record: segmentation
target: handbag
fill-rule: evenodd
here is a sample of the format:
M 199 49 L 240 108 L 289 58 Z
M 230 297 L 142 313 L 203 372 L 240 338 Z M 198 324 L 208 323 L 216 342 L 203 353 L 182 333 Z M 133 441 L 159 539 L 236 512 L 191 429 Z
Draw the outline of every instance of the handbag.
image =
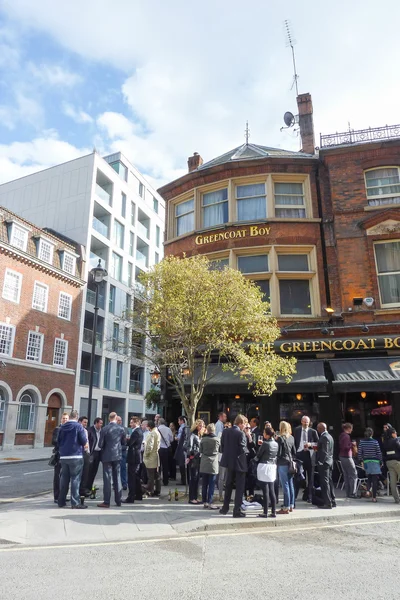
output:
M 59 462 L 59 453 L 57 452 L 53 452 L 48 462 L 48 465 L 52 467 L 56 467 Z

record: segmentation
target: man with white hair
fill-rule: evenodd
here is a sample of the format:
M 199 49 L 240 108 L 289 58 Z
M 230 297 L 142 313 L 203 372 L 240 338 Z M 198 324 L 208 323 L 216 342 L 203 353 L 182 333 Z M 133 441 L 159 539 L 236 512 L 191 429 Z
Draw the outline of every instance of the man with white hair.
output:
M 313 457 L 319 438 L 316 430 L 310 427 L 310 419 L 308 416 L 304 415 L 301 420 L 301 425 L 297 427 L 294 432 L 296 456 L 302 463 L 307 480 L 308 497 L 307 502 L 312 504 L 313 476 L 314 465 L 313 462 Z M 299 490 L 299 483 L 296 477 L 295 484 L 295 498 L 296 500 Z

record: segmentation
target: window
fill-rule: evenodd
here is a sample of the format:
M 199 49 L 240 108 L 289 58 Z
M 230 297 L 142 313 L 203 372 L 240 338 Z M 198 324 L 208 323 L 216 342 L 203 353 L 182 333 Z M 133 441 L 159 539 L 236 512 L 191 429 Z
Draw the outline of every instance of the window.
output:
M 112 345 L 112 349 L 114 352 L 118 352 L 119 350 L 119 324 L 114 322 L 113 327 Z
M 34 362 L 41 362 L 42 358 L 43 345 L 44 335 L 40 333 L 36 332 L 30 331 L 28 335 L 28 339 L 26 356 L 26 360 Z
M 400 204 L 400 171 L 399 167 L 387 167 L 385 168 L 374 169 L 365 172 L 366 191 L 369 205 L 372 206 L 377 206 L 393 204 Z
M 19 431 L 34 431 L 35 419 L 35 402 L 33 398 L 30 393 L 24 393 L 20 399 L 20 403 L 18 408 L 17 425 L 16 429 Z
M 194 199 L 191 199 L 184 202 L 177 204 L 175 208 L 176 228 L 176 235 L 179 236 L 194 230 Z
M 306 214 L 303 185 L 302 183 L 283 183 L 275 182 L 274 185 L 275 211 L 275 217 L 280 218 L 305 218 Z
M 156 226 L 156 246 L 159 247 L 160 247 L 160 237 L 161 231 L 159 226 L 157 224 Z
M 110 389 L 111 379 L 111 359 L 107 358 L 105 359 L 104 372 L 104 388 L 106 389 Z
M 117 161 L 111 164 L 112 167 L 119 175 L 124 181 L 127 181 L 128 171 L 127 167 L 120 161 Z
M 255 183 L 257 184 L 241 185 L 236 185 L 237 221 L 245 221 L 263 219 L 267 217 L 265 183 Z
M 4 427 L 5 407 L 5 395 L 4 391 L 0 389 L 0 431 L 3 431 Z
M 120 248 L 123 249 L 124 245 L 124 227 L 119 221 L 115 220 L 114 221 L 114 230 L 113 243 Z
M 278 271 L 303 271 L 305 272 L 309 271 L 308 256 L 307 254 L 289 255 L 284 254 L 280 254 L 278 257 Z
M 269 272 L 268 259 L 268 254 L 262 254 L 260 255 L 253 255 L 249 256 L 245 255 L 243 256 L 238 256 L 238 268 L 243 274 L 252 273 Z
M 280 307 L 280 311 L 281 315 L 312 315 L 310 289 L 310 280 L 299 280 L 285 279 L 279 281 Z
M 13 348 L 15 333 L 15 326 L 9 325 L 4 323 L 0 323 L 0 356 L 6 356 L 11 357 L 13 352 Z
M 131 225 L 134 226 L 135 224 L 135 215 L 136 207 L 135 203 L 131 201 L 131 208 L 130 217 Z
M 134 255 L 134 233 L 132 232 L 130 232 L 129 241 L 129 255 L 133 257 Z
M 65 251 L 63 253 L 63 259 L 62 263 L 63 263 L 62 269 L 66 272 L 72 275 L 75 275 L 76 263 L 76 257 L 75 257 L 71 254 Z
M 54 348 L 53 365 L 61 367 L 66 368 L 67 364 L 68 341 L 60 338 L 56 338 Z
M 131 331 L 129 328 L 125 328 L 124 333 L 124 351 L 125 355 L 129 355 L 130 353 L 130 345 Z
M 117 391 L 121 391 L 122 387 L 122 379 L 123 363 L 119 361 L 117 361 L 116 376 L 116 386 L 115 386 Z
M 121 215 L 124 219 L 126 216 L 126 194 L 122 193 L 121 194 Z
M 51 264 L 53 263 L 53 259 L 54 245 L 46 240 L 42 239 L 39 240 L 38 251 L 38 258 L 42 260 L 47 263 Z
M 21 250 L 26 251 L 28 242 L 28 230 L 25 228 L 16 224 L 17 223 L 12 223 L 11 229 L 10 244 L 20 249 Z
M 376 243 L 374 247 L 375 249 L 376 264 L 378 276 L 378 280 L 381 302 L 381 306 L 396 306 L 400 304 L 400 241 L 393 241 L 395 242 Z
M 228 193 L 227 188 L 202 194 L 203 227 L 205 228 L 210 227 L 228 222 Z
M 143 199 L 144 195 L 144 186 L 142 182 L 139 182 L 139 194 Z
M 229 267 L 229 258 L 220 258 L 216 259 L 211 259 L 209 265 L 209 269 L 212 270 L 220 270 L 222 271 L 225 267 Z
M 159 262 L 159 253 L 155 252 L 155 264 L 158 264 Z
M 159 204 L 158 200 L 154 197 L 153 198 L 153 207 L 154 213 L 155 211 L 158 215 L 159 208 Z
M 115 304 L 116 290 L 115 286 L 111 285 L 110 284 L 109 303 L 109 312 L 113 314 L 115 314 Z
M 126 292 L 125 308 L 125 312 L 129 314 L 131 312 L 132 298 L 131 294 L 127 293 Z
M 128 287 L 130 287 L 132 286 L 133 278 L 133 263 L 129 262 L 128 263 L 128 276 L 127 281 Z
M 263 297 L 263 301 L 270 302 L 270 282 L 267 278 L 262 280 L 254 280 L 254 283 L 260 288 L 261 292 L 263 292 L 264 296 Z
M 112 252 L 111 261 L 111 274 L 110 272 L 111 277 L 115 279 L 116 280 L 121 281 L 122 277 L 122 267 L 123 261 L 122 256 L 119 255 L 114 252 Z
M 32 303 L 32 308 L 39 311 L 43 312 L 47 312 L 48 298 L 48 286 L 39 282 L 35 282 L 34 287 Z
M 19 304 L 21 291 L 22 283 L 22 275 L 19 273 L 6 268 L 4 280 L 2 298 Z
M 58 310 L 58 317 L 68 320 L 72 319 L 71 318 L 72 300 L 72 296 L 64 292 L 60 292 Z

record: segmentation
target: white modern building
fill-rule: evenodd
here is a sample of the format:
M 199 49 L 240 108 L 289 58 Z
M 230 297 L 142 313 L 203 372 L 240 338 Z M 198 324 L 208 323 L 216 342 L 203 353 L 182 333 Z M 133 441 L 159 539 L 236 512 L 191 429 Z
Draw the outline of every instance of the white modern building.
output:
M 162 258 L 165 211 L 164 201 L 139 172 L 120 152 L 103 158 L 94 151 L 93 153 L 7 183 L 0 185 L 0 204 L 39 226 L 53 230 L 83 245 L 86 249 L 86 264 L 81 276 L 87 281 L 90 269 L 97 265 L 100 259 L 108 274 L 99 291 L 99 314 L 98 318 L 92 411 L 92 416 L 107 416 L 112 410 L 123 416 L 125 424 L 130 414 L 142 415 L 151 411 L 146 409 L 144 396 L 151 385 L 150 368 L 128 351 L 132 337 L 136 335 L 126 316 L 134 301 L 134 290 L 138 276 Z M 95 293 L 90 284 L 84 289 L 85 300 L 82 304 L 79 352 L 74 404 L 81 414 L 87 413 L 89 376 Z

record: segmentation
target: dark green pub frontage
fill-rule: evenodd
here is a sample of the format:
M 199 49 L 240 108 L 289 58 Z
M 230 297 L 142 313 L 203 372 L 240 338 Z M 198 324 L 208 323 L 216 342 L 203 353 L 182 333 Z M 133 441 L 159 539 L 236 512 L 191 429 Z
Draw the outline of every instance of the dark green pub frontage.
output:
M 213 422 L 217 419 L 218 412 L 225 411 L 231 423 L 239 412 L 250 417 L 259 416 L 261 421 L 269 420 L 276 428 L 281 420 L 289 421 L 293 427 L 299 424 L 303 415 L 309 415 L 314 426 L 318 421 L 325 421 L 335 434 L 339 435 L 342 422 L 353 422 L 355 436 L 361 437 L 366 426 L 371 426 L 377 435 L 382 431 L 383 424 L 389 422 L 400 429 L 400 336 L 387 335 L 379 336 L 368 335 L 360 337 L 338 337 L 315 339 L 289 340 L 282 338 L 275 342 L 274 349 L 277 353 L 297 357 L 297 371 L 288 384 L 283 379 L 277 381 L 277 390 L 270 396 L 253 396 L 246 380 L 230 371 L 224 371 L 221 366 L 211 364 L 209 368 L 211 379 L 207 385 L 196 415 Z M 168 420 L 176 420 L 182 412 L 181 402 L 168 385 L 166 391 L 166 415 Z

